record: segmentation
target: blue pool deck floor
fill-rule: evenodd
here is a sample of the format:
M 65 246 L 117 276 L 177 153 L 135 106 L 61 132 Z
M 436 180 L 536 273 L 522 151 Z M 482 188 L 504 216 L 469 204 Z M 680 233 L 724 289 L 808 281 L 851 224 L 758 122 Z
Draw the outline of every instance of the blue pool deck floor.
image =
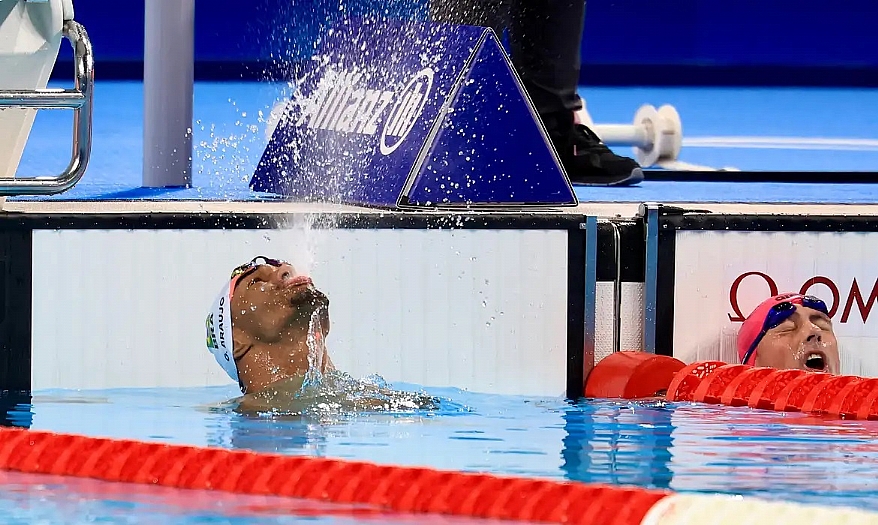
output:
M 718 168 L 731 167 L 746 171 L 779 171 L 878 172 L 878 89 L 707 88 L 581 88 L 581 93 L 596 124 L 630 123 L 641 104 L 673 104 L 679 112 L 683 123 L 683 148 L 679 161 Z M 266 144 L 266 121 L 271 109 L 289 93 L 285 83 L 253 82 L 199 82 L 195 84 L 193 142 L 193 183 L 191 188 L 143 188 L 141 168 L 143 147 L 143 86 L 142 82 L 96 81 L 92 157 L 86 176 L 72 189 L 60 195 L 40 197 L 16 197 L 10 200 L 111 201 L 141 200 L 261 201 L 272 197 L 252 192 L 247 185 Z M 866 184 L 698 182 L 646 181 L 635 187 L 576 187 L 580 202 L 708 202 L 869 204 L 878 202 L 878 185 Z M 39 111 L 17 174 L 21 177 L 54 175 L 64 170 L 70 157 L 72 112 L 65 110 Z M 618 152 L 631 155 L 630 148 L 618 148 Z

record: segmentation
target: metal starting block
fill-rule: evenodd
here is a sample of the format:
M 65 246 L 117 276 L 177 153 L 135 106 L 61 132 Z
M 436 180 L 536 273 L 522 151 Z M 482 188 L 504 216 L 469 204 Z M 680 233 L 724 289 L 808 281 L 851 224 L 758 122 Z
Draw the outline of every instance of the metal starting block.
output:
M 680 117 L 676 109 L 670 105 L 664 105 L 657 109 L 653 105 L 645 104 L 638 109 L 633 120 L 633 124 L 596 124 L 591 128 L 607 146 L 633 146 L 635 159 L 642 167 L 649 167 L 678 160 L 682 145 L 682 125 Z

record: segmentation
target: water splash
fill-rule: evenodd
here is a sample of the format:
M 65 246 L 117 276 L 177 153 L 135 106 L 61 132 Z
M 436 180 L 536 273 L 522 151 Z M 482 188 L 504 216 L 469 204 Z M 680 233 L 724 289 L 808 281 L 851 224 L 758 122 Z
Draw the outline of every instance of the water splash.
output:
M 318 309 L 311 315 L 307 337 L 309 367 L 301 381 L 285 380 L 259 393 L 235 400 L 230 403 L 236 411 L 245 415 L 267 418 L 310 417 L 326 422 L 347 418 L 358 414 L 379 412 L 397 415 L 417 415 L 444 414 L 469 411 L 465 406 L 422 392 L 395 390 L 380 376 L 372 375 L 360 380 L 335 369 L 323 370 L 327 353 L 325 328 L 323 323 L 326 314 L 324 309 Z
M 239 399 L 223 405 L 242 415 L 259 418 L 280 419 L 302 417 L 313 418 L 325 423 L 336 421 L 371 413 L 380 413 L 403 416 L 425 416 L 469 412 L 468 408 L 452 401 L 422 392 L 395 390 L 380 376 L 375 375 L 360 379 L 355 378 L 344 372 L 331 369 L 322 374 L 317 369 L 308 371 L 306 380 L 296 390 L 284 390 L 282 386 L 268 393 L 260 393 L 258 404 L 244 402 Z
M 306 342 L 309 350 L 308 355 L 309 368 L 306 374 L 303 388 L 319 382 L 322 377 L 324 368 L 324 359 L 327 354 L 325 342 L 325 335 L 322 321 L 328 314 L 324 308 L 318 308 L 311 314 Z
M 408 413 L 425 410 L 437 410 L 440 406 L 440 400 L 423 392 L 407 392 L 392 389 L 381 376 L 373 375 L 358 380 L 343 372 L 331 369 L 324 372 L 324 360 L 327 355 L 323 322 L 326 312 L 322 309 L 317 309 L 310 318 L 307 342 L 309 350 L 309 369 L 298 395 L 305 408 L 299 413 L 324 419 L 364 412 L 381 412 Z

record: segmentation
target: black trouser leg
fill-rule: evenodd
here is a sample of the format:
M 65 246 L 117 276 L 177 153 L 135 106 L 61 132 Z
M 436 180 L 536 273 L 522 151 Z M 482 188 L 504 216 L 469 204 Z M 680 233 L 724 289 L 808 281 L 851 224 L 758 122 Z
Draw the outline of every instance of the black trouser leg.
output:
M 510 9 L 510 44 L 513 63 L 538 112 L 542 116 L 561 111 L 575 111 L 581 107 L 581 102 L 577 94 L 581 61 L 581 43 L 583 32 L 586 0 L 515 0 Z
M 574 112 L 583 106 L 577 92 L 581 62 L 580 50 L 584 27 L 586 0 L 430 0 L 432 20 L 441 22 L 492 27 L 502 37 L 503 25 L 508 28 L 512 62 L 545 127 L 565 170 L 572 181 L 587 184 L 636 184 L 643 180 L 643 174 L 636 162 L 628 158 L 618 156 L 601 143 L 600 138 L 588 129 L 574 125 Z

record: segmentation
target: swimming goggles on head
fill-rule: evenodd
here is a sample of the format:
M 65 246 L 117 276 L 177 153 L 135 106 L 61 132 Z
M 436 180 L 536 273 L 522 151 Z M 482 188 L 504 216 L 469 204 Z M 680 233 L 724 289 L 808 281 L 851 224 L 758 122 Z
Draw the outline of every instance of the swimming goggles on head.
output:
M 762 329 L 745 354 L 742 360 L 742 364 L 746 364 L 749 360 L 759 344 L 769 330 L 777 327 L 791 316 L 796 311 L 796 303 L 788 301 L 784 301 L 776 304 L 771 307 L 766 316 Z M 824 301 L 814 296 L 803 296 L 800 300 L 803 307 L 810 308 L 829 316 L 829 311 Z
M 287 263 L 283 261 L 263 256 L 256 256 L 252 260 L 237 267 L 232 272 L 230 278 L 234 280 L 254 270 L 260 266 L 266 264 L 277 267 Z

